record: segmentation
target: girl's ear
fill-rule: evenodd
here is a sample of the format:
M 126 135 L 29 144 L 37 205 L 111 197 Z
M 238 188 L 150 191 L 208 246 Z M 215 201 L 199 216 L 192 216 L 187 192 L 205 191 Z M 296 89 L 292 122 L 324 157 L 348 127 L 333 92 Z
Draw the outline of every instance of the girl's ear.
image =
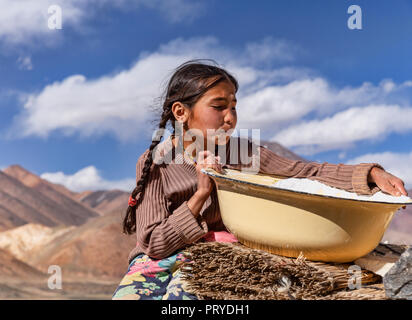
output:
M 180 102 L 174 102 L 171 108 L 174 115 L 175 119 L 179 122 L 185 123 L 189 118 L 190 112 L 191 111 Z

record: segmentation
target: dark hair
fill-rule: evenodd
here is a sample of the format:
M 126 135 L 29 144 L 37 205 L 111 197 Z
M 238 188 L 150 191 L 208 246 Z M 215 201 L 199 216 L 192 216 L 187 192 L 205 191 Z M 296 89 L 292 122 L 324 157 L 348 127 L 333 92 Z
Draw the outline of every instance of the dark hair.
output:
M 169 81 L 165 91 L 162 112 L 160 121 L 158 125 L 159 129 L 165 129 L 168 121 L 170 121 L 174 131 L 176 118 L 175 120 L 172 110 L 172 105 L 176 102 L 180 102 L 191 109 L 198 100 L 211 88 L 215 86 L 222 81 L 229 81 L 234 85 L 237 93 L 238 87 L 238 82 L 234 77 L 222 68 L 218 66 L 214 60 L 208 59 L 198 59 L 188 61 L 180 65 L 174 72 Z M 152 150 L 159 144 L 161 139 L 157 139 L 150 144 L 149 152 L 145 160 L 141 177 L 131 194 L 134 200 L 141 192 L 137 205 L 128 207 L 123 222 L 123 232 L 126 234 L 133 234 L 136 230 L 136 209 L 144 195 L 144 189 L 150 173 L 150 169 L 153 163 L 152 154 Z M 201 63 L 202 61 L 208 61 L 214 64 Z

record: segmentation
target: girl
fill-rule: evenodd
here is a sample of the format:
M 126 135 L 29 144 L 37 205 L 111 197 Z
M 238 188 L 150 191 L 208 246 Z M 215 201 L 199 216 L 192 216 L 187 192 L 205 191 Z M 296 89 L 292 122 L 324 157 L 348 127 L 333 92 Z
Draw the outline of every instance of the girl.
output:
M 218 66 L 193 59 L 183 64 L 176 69 L 167 86 L 159 129 L 165 129 L 169 120 L 174 132 L 161 143 L 156 139 L 137 161 L 136 171 L 137 185 L 130 196 L 129 205 L 123 223 L 124 232 L 128 234 L 137 233 L 137 245 L 129 254 L 129 269 L 113 296 L 112 299 L 196 299 L 186 292 L 180 282 L 178 267 L 184 259 L 180 251 L 187 245 L 197 241 L 237 241 L 222 224 L 215 186 L 211 178 L 200 171 L 204 168 L 212 168 L 221 173 L 223 167 L 239 170 L 249 165 L 245 163 L 230 163 L 230 154 L 238 151 L 233 146 L 239 145 L 241 139 L 225 135 L 223 143 L 220 135 L 208 136 L 208 129 L 220 130 L 225 133 L 229 133 L 235 128 L 237 120 L 236 105 L 236 94 L 238 90 L 238 82 L 231 74 Z M 378 163 L 364 163 L 357 165 L 352 165 L 306 162 L 286 159 L 277 155 L 266 148 L 257 145 L 260 160 L 259 173 L 290 177 L 314 179 L 332 186 L 360 194 L 367 194 L 371 195 L 380 190 L 393 195 L 407 194 L 404 188 L 403 181 L 387 172 Z M 187 151 L 193 141 L 185 139 L 187 132 L 197 131 L 197 139 L 204 148 Z M 223 162 L 216 152 L 218 145 L 226 146 L 226 158 Z M 253 149 L 252 143 L 248 142 L 248 150 Z

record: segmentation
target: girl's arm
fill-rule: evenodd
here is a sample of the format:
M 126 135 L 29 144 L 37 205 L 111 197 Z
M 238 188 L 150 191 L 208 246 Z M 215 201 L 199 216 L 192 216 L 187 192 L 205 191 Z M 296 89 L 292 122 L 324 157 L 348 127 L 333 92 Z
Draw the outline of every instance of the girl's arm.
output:
M 159 166 L 153 164 L 145 189 L 143 198 L 141 203 L 139 195 L 138 205 L 136 211 L 136 227 L 137 241 L 140 248 L 149 256 L 158 259 L 162 259 L 169 256 L 178 249 L 182 248 L 188 244 L 196 241 L 205 235 L 208 231 L 207 225 L 200 214 L 203 203 L 208 200 L 196 192 L 191 199 L 185 201 L 178 207 L 171 212 L 168 208 L 167 202 L 164 194 Z M 139 160 L 137 166 L 137 179 L 140 179 L 141 171 L 144 164 L 145 154 Z
M 364 163 L 356 165 L 332 164 L 326 162 L 322 163 L 287 159 L 276 154 L 267 148 L 254 144 L 250 140 L 248 145 L 249 151 L 249 155 L 255 154 L 255 166 L 257 163 L 257 169 L 253 171 L 265 174 L 270 174 L 290 178 L 306 178 L 319 181 L 328 185 L 359 194 L 372 195 L 381 189 L 375 183 L 368 181 L 370 174 L 372 168 L 377 167 L 383 169 L 382 166 L 376 163 Z M 251 163 L 247 164 L 228 164 L 224 166 L 230 168 L 239 170 L 243 167 L 251 167 Z M 237 148 L 239 163 L 240 161 L 240 148 Z M 231 152 L 237 149 L 230 149 Z
M 302 178 L 306 178 L 324 183 L 331 186 L 364 195 L 371 195 L 380 190 L 374 183 L 368 183 L 369 174 L 372 168 L 377 167 L 383 169 L 383 167 L 377 163 L 363 163 L 356 165 L 332 164 L 325 162 L 321 163 L 287 159 L 279 156 L 270 150 L 264 147 L 260 147 L 260 173 L 274 174 L 287 177 Z
M 187 204 L 191 212 L 195 218 L 198 218 L 202 208 L 207 199 L 209 198 L 210 194 L 208 193 L 202 192 L 201 190 L 197 190 L 193 195 L 187 202 Z

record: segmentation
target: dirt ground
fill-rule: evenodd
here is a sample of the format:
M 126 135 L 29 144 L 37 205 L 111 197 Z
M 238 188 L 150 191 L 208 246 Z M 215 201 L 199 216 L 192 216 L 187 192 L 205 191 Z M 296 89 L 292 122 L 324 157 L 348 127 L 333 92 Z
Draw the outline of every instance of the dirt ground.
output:
M 88 279 L 68 279 L 62 282 L 62 289 L 49 289 L 47 279 L 29 281 L 17 279 L 0 279 L 0 300 L 110 300 L 114 292 L 118 285 L 120 280 L 101 281 Z

